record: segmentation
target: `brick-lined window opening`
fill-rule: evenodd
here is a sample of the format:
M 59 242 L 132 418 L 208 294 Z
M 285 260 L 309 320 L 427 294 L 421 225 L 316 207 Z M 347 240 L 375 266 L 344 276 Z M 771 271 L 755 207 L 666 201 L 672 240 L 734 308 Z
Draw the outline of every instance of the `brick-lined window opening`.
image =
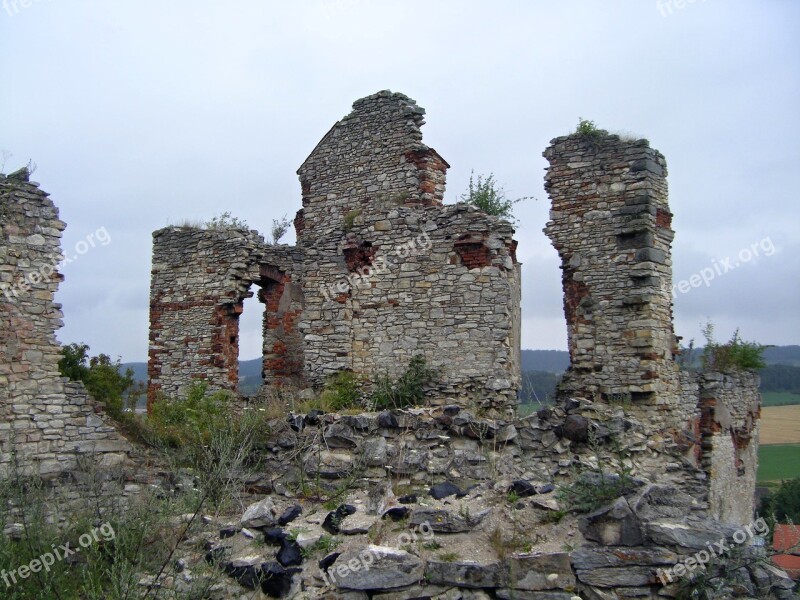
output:
M 293 283 L 290 277 L 278 270 L 262 266 L 262 280 L 258 282 L 261 287 L 257 298 L 265 305 L 263 324 L 263 362 L 262 375 L 264 383 L 279 386 L 290 384 L 300 386 L 303 382 L 304 355 L 302 335 L 298 327 L 302 313 L 302 294 L 298 285 Z
M 368 241 L 364 241 L 359 244 L 353 243 L 343 248 L 343 253 L 347 267 L 350 272 L 355 272 L 365 267 L 372 265 L 377 248 L 373 247 L 372 243 Z
M 265 307 L 260 298 L 262 291 L 261 282 L 251 284 L 248 293 L 244 296 L 243 309 L 239 319 L 238 352 L 239 361 L 258 359 L 263 362 L 264 344 L 263 324 L 266 316 Z M 246 388 L 242 388 L 243 374 L 239 372 L 239 392 L 246 393 L 252 391 L 251 381 Z M 231 343 L 235 342 L 231 338 Z
M 467 234 L 459 238 L 454 245 L 454 249 L 461 263 L 469 269 L 485 267 L 491 265 L 490 251 L 482 236 L 471 234 Z

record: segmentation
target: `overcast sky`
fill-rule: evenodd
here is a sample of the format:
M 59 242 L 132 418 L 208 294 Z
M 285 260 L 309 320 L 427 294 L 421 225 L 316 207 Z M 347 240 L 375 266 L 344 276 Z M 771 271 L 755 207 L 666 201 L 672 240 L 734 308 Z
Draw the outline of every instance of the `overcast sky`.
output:
M 93 233 L 99 242 L 62 269 L 66 278 L 56 298 L 64 305 L 65 326 L 57 335 L 63 343 L 78 341 L 125 361 L 146 360 L 152 231 L 185 218 L 203 220 L 227 210 L 266 234 L 273 219 L 301 208 L 300 188 L 295 171 L 334 122 L 348 113 L 354 100 L 383 89 L 406 93 L 427 110 L 424 140 L 451 164 L 445 202 L 454 202 L 465 189 L 470 172 L 493 173 L 511 196 L 535 196 L 517 207 L 519 255 L 523 265 L 523 349 L 566 349 L 558 256 L 543 233 L 550 204 L 543 189 L 544 149 L 552 138 L 571 132 L 581 116 L 608 130 L 644 136 L 667 157 L 675 239 L 673 249 L 675 284 L 688 280 L 675 299 L 676 333 L 701 340 L 700 325 L 710 316 L 723 340 L 738 326 L 744 339 L 776 344 L 800 344 L 800 212 L 797 180 L 800 162 L 800 3 L 789 0 L 494 1 L 442 0 L 146 1 L 8 0 L 0 8 L 0 149 L 10 154 L 2 171 L 9 172 L 32 160 L 39 166 L 33 177 L 52 197 L 68 226 L 63 242 L 69 256 Z M 260 354 L 259 304 L 246 305 L 240 357 L 252 358 Z M 691 288 L 690 277 L 713 269 L 714 281 Z

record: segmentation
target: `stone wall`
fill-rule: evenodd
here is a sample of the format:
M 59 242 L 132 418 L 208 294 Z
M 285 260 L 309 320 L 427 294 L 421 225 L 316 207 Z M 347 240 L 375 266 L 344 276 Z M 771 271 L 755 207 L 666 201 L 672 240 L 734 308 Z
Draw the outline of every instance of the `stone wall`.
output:
M 415 354 L 420 353 L 443 374 L 440 393 L 497 408 L 514 404 L 519 383 L 519 266 L 515 257 L 514 229 L 507 223 L 463 205 L 442 206 L 447 162 L 420 141 L 424 110 L 404 95 L 381 92 L 353 103 L 353 112 L 334 126 L 299 169 L 303 193 L 303 217 L 305 225 L 298 242 L 305 252 L 306 352 L 309 375 L 317 383 L 336 370 L 349 369 L 369 377 L 385 373 L 397 377 Z
M 758 429 L 760 410 L 759 378 L 755 373 L 740 373 L 730 374 L 707 373 L 699 377 L 699 399 L 702 412 L 701 423 L 701 433 L 703 440 L 703 469 L 708 474 L 709 488 L 709 501 L 713 516 L 726 522 L 746 523 L 755 510 L 755 489 L 757 474 L 758 450 Z
M 175 394 L 194 378 L 204 378 L 216 388 L 235 389 L 239 314 L 250 283 L 260 283 L 265 291 L 265 382 L 320 387 L 337 371 L 350 370 L 369 381 L 379 375 L 399 376 L 414 355 L 421 354 L 440 372 L 438 388 L 431 393 L 432 403 L 453 400 L 503 412 L 515 404 L 519 385 L 520 271 L 511 224 L 462 204 L 442 206 L 447 162 L 420 141 L 424 110 L 406 96 L 386 91 L 355 101 L 352 112 L 334 125 L 299 169 L 303 207 L 296 216 L 297 247 L 268 248 L 256 232 L 243 232 L 166 229 L 154 233 L 149 376 L 149 402 L 160 392 Z
M 625 600 L 684 597 L 700 551 L 706 552 L 709 598 L 793 598 L 793 583 L 768 562 L 756 538 L 767 534 L 766 524 L 750 515 L 740 524 L 718 519 L 703 483 L 688 492 L 704 472 L 683 463 L 683 448 L 653 436 L 651 427 L 620 406 L 580 401 L 543 409 L 528 417 L 514 420 L 483 418 L 456 405 L 352 415 L 307 413 L 274 420 L 269 427 L 274 434 L 264 477 L 247 483 L 262 493 L 237 522 L 226 522 L 204 540 L 225 573 L 249 586 L 260 570 L 271 574 L 271 595 L 290 598 L 351 598 L 488 600 L 494 598 Z M 617 481 L 625 474 L 627 486 L 598 509 L 577 514 L 570 511 L 568 490 L 580 482 L 588 492 Z M 319 542 L 324 535 L 335 548 L 319 553 Z M 268 544 L 249 542 L 263 530 Z M 339 504 L 321 506 L 321 498 L 335 497 Z M 708 555 L 718 545 L 735 551 Z M 299 558 L 287 563 L 294 550 Z
M 60 305 L 52 301 L 62 276 L 56 270 L 61 258 L 60 239 L 66 224 L 59 219 L 56 207 L 36 183 L 30 182 L 26 169 L 0 177 L 0 283 L 2 287 L 0 298 L 0 476 L 6 476 L 15 465 L 23 470 L 49 476 L 75 469 L 79 456 L 88 456 L 102 467 L 110 467 L 124 462 L 130 449 L 126 440 L 117 433 L 101 410 L 88 395 L 82 384 L 71 383 L 59 374 L 60 347 L 55 338 L 55 331 L 62 326 Z

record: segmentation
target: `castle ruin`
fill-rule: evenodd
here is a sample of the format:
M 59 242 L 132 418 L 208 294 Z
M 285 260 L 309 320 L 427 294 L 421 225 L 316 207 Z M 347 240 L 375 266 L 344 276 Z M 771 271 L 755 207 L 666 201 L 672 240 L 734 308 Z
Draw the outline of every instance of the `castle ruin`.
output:
M 320 389 L 331 376 L 344 370 L 366 378 L 398 373 L 419 354 L 443 374 L 424 407 L 359 414 L 293 414 L 272 420 L 260 478 L 239 482 L 259 498 L 237 524 L 209 532 L 204 545 L 233 579 L 251 589 L 255 580 L 272 598 L 444 598 L 455 600 L 501 598 L 622 600 L 678 596 L 680 583 L 669 569 L 753 523 L 760 401 L 756 373 L 694 373 L 678 369 L 671 300 L 671 223 L 664 157 L 644 140 L 626 140 L 602 131 L 554 138 L 547 150 L 546 188 L 553 204 L 545 231 L 561 257 L 570 364 L 555 404 L 524 418 L 514 414 L 519 379 L 520 273 L 512 225 L 463 204 L 442 205 L 447 162 L 421 142 L 422 109 L 404 95 L 382 92 L 355 102 L 352 113 L 334 125 L 299 169 L 303 206 L 296 216 L 297 246 L 271 245 L 256 231 L 170 227 L 154 232 L 148 403 L 180 394 L 197 378 L 216 389 L 237 390 L 238 320 L 253 283 L 264 306 L 263 374 L 266 386 Z M 0 478 L 17 466 L 50 478 L 73 473 L 82 457 L 105 469 L 127 464 L 132 447 L 80 385 L 59 376 L 55 330 L 61 326 L 60 306 L 52 300 L 59 282 L 60 235 L 65 226 L 52 202 L 24 170 L 0 178 Z M 340 552 L 290 568 L 275 561 L 274 547 L 248 546 L 243 533 L 276 524 L 297 526 L 296 546 L 320 540 L 326 523 L 349 527 Z M 739 551 L 754 560 L 738 567 L 726 597 L 791 599 L 794 593 L 784 573 L 758 560 L 759 548 L 744 543 Z M 406 531 L 428 525 L 444 548 L 477 553 L 479 560 L 370 545 L 372 534 L 401 513 Z M 609 505 L 579 516 L 563 511 L 557 492 L 579 483 L 595 487 L 624 473 L 629 483 Z M 290 492 L 305 480 L 358 496 L 330 513 Z M 511 518 L 535 538 L 530 547 L 487 550 L 491 522 L 500 527 Z M 450 500 L 396 500 L 392 488 L 424 489 L 447 480 Z M 367 553 L 376 568 L 341 570 Z M 131 468 L 149 486 L 153 481 L 137 464 Z M 713 568 L 727 568 L 727 555 Z

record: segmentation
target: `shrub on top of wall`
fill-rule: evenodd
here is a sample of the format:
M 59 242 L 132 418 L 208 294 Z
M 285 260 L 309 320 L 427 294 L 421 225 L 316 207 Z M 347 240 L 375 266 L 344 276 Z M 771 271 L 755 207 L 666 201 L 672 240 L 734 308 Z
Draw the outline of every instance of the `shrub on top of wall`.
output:
M 701 359 L 703 370 L 725 372 L 762 369 L 766 366 L 763 356 L 764 350 L 768 347 L 754 342 L 746 342 L 740 338 L 738 328 L 734 333 L 730 341 L 721 345 L 713 340 L 714 325 L 709 321 L 703 329 L 703 334 L 706 339 L 706 344 Z

